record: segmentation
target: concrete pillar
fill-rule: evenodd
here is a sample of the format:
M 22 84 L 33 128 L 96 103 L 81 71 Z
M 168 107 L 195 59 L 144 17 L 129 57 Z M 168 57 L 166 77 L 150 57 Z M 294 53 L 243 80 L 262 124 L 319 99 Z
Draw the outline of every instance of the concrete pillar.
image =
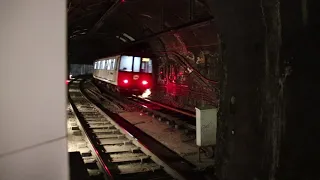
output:
M 19 179 L 28 180 L 42 179 L 49 180 L 65 180 L 69 179 L 69 173 L 66 134 L 66 119 L 65 115 L 66 99 L 66 88 L 65 84 L 66 70 L 66 26 L 65 1 L 37 0 L 0 0 L 0 7 L 0 117 L 0 180 L 15 180 Z

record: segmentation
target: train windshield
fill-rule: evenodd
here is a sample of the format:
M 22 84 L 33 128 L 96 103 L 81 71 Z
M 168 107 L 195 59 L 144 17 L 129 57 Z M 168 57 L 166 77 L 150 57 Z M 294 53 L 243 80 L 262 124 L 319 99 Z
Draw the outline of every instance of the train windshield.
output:
M 134 72 L 148 73 L 152 73 L 152 60 L 149 58 L 145 58 L 129 56 L 121 56 L 120 66 L 119 71 Z
M 133 56 L 121 56 L 120 66 L 119 70 L 121 71 L 132 72 L 133 66 L 132 68 L 133 64 Z

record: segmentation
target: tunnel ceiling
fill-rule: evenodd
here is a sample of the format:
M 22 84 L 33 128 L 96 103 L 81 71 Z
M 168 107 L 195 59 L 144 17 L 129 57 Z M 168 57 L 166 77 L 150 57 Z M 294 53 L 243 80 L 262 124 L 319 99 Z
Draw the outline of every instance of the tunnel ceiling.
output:
M 154 50 L 168 49 L 167 42 L 172 40 L 174 30 L 182 29 L 186 27 L 191 28 L 193 24 L 200 26 L 204 23 L 209 23 L 212 19 L 209 9 L 203 0 L 163 0 L 159 1 L 141 0 L 69 0 L 67 5 L 68 19 L 68 58 L 70 62 L 77 63 L 90 63 L 95 59 L 113 54 L 113 53 L 131 51 L 139 49 L 148 49 L 146 44 L 150 45 Z M 195 34 L 193 31 L 184 32 L 184 37 L 190 37 L 191 42 L 193 36 L 201 36 L 202 33 Z M 186 44 L 189 38 L 185 38 Z M 205 42 L 196 42 L 200 44 Z

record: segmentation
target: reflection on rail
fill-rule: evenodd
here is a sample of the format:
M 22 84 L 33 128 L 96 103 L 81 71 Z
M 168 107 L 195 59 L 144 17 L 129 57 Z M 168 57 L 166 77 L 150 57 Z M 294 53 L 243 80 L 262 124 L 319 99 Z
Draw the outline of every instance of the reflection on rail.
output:
M 159 103 L 151 100 L 147 98 L 142 98 L 140 99 L 144 99 L 143 100 L 156 105 L 160 106 L 164 108 L 169 109 L 173 111 L 178 112 L 185 115 L 192 117 L 194 117 L 195 119 L 196 115 L 194 114 L 192 114 L 178 109 L 170 107 L 170 106 Z M 139 96 L 133 95 L 131 95 L 137 98 L 140 98 Z

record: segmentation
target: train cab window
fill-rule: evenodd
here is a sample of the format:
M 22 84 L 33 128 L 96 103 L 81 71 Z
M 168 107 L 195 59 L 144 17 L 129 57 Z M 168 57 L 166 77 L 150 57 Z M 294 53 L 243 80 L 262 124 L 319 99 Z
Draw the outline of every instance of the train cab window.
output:
M 149 58 L 142 58 L 141 67 L 141 71 L 139 72 L 146 73 L 152 73 L 152 60 Z
M 94 69 L 97 69 L 97 62 L 95 62 L 94 65 Z
M 120 66 L 119 71 L 123 71 L 132 72 L 133 58 L 132 56 L 121 56 Z
M 141 58 L 142 57 L 134 57 L 134 58 L 133 62 L 134 60 L 133 65 L 133 72 L 140 72 Z

